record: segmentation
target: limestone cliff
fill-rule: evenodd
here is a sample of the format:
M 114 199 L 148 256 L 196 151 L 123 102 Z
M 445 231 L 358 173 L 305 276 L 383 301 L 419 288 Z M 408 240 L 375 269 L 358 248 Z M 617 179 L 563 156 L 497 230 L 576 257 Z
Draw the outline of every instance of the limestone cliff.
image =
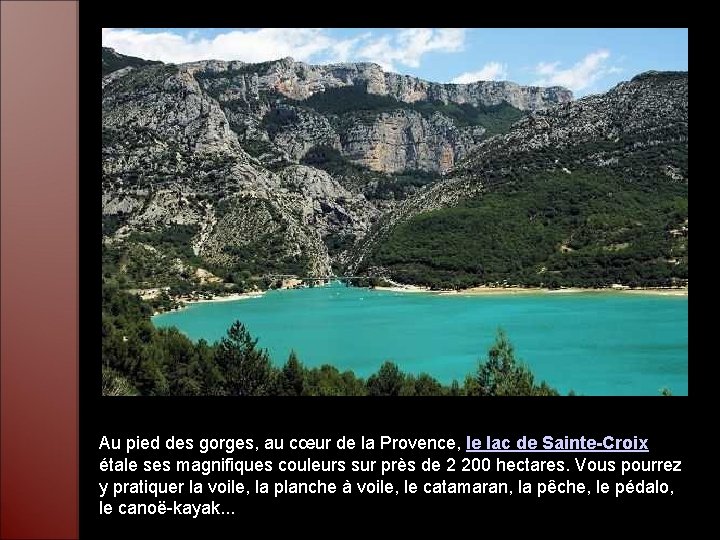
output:
M 524 87 L 511 82 L 481 81 L 470 84 L 439 84 L 383 71 L 378 65 L 365 63 L 316 66 L 287 59 L 254 65 L 237 62 L 208 61 L 186 64 L 180 67 L 196 77 L 206 91 L 218 100 L 242 140 L 270 140 L 297 161 L 313 146 L 330 144 L 349 159 L 377 171 L 394 172 L 410 168 L 441 172 L 466 155 L 469 148 L 478 142 L 486 130 L 481 122 L 468 126 L 447 115 L 447 110 L 468 114 L 461 106 L 481 109 L 506 106 L 516 111 L 534 111 L 572 100 L 571 92 L 563 88 Z M 321 95 L 335 96 L 338 100 L 358 98 L 356 111 L 340 111 Z M 294 121 L 268 126 L 267 118 L 274 119 L 278 110 Z M 417 111 L 420 104 L 426 105 L 422 113 Z M 367 100 L 364 96 L 387 99 Z M 352 93 L 357 88 L 363 96 Z

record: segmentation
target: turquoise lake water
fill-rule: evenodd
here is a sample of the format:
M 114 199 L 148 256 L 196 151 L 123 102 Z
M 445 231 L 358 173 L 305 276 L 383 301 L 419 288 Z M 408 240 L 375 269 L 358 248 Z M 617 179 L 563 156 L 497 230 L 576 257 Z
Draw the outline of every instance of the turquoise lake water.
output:
M 175 326 L 192 339 L 218 340 L 235 319 L 240 320 L 268 351 L 276 364 L 283 364 L 293 348 L 306 366 L 333 364 L 341 370 L 350 369 L 364 377 L 376 371 L 383 361 L 392 360 L 409 373 L 427 372 L 446 384 L 475 370 L 479 359 L 484 358 L 499 326 L 505 329 L 519 357 L 532 369 L 538 381 L 543 379 L 565 394 L 571 389 L 583 395 L 659 395 L 660 388 L 669 387 L 674 395 L 688 395 L 688 298 L 614 293 L 589 293 L 464 296 L 378 291 L 334 285 L 309 289 L 270 291 L 263 296 L 235 301 L 194 304 L 183 310 L 154 316 L 156 326 Z

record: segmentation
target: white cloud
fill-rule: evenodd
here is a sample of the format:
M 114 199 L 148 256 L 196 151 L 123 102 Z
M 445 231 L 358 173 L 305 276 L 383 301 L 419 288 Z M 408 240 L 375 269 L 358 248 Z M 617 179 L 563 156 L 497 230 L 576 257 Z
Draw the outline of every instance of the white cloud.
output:
M 257 62 L 291 56 L 299 60 L 307 60 L 314 55 L 328 51 L 332 51 L 333 47 L 342 47 L 342 42 L 331 38 L 321 29 L 282 29 L 265 28 L 254 30 L 234 30 L 219 34 L 210 39 L 200 37 L 191 32 L 184 36 L 169 32 L 143 32 L 133 29 L 103 29 L 102 41 L 103 45 L 115 48 L 119 53 L 155 60 L 178 63 L 207 59 L 238 60 Z
M 395 65 L 400 64 L 411 67 L 419 67 L 423 55 L 430 52 L 441 52 L 446 53 L 459 52 L 463 50 L 465 41 L 465 29 L 438 29 L 418 28 L 416 29 L 402 29 L 393 34 L 370 39 L 360 47 L 356 54 L 358 58 L 380 64 L 386 70 L 396 70 Z
M 502 64 L 499 62 L 493 61 L 485 64 L 479 71 L 469 72 L 465 72 L 452 79 L 453 83 L 462 84 L 466 84 L 479 81 L 500 80 L 508 80 L 509 76 L 508 73 L 507 64 Z
M 534 83 L 540 86 L 550 86 L 557 85 L 566 87 L 574 91 L 581 91 L 586 89 L 599 79 L 607 75 L 619 72 L 619 68 L 609 65 L 608 61 L 611 56 L 609 50 L 601 49 L 588 54 L 582 59 L 569 68 L 561 69 L 560 62 L 540 62 L 535 68 L 535 73 L 541 78 Z
M 306 61 L 338 62 L 363 60 L 377 63 L 390 70 L 397 64 L 418 68 L 424 54 L 430 52 L 458 52 L 464 48 L 465 34 L 464 29 L 401 29 L 379 36 L 368 33 L 345 39 L 333 38 L 326 29 L 310 28 L 230 30 L 205 39 L 196 32 L 189 32 L 183 35 L 165 31 L 150 32 L 133 29 L 119 29 L 107 28 L 102 31 L 102 45 L 115 48 L 119 53 L 154 60 L 177 63 L 210 59 L 257 62 L 277 59 L 290 56 L 297 60 Z

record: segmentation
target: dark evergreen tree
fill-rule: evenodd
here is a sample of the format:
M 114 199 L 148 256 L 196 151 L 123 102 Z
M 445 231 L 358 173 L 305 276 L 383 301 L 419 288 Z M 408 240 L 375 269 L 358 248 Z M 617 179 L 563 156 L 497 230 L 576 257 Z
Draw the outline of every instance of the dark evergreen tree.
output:
M 368 394 L 372 396 L 395 396 L 399 395 L 404 382 L 405 377 L 396 364 L 386 361 L 382 365 L 377 374 L 374 374 L 369 377 L 367 382 Z
M 443 394 L 443 389 L 441 384 L 436 379 L 425 373 L 421 373 L 415 381 L 415 394 L 419 396 L 439 396 Z
M 224 380 L 224 387 L 228 395 L 263 395 L 269 393 L 272 382 L 272 370 L 269 358 L 266 351 L 257 349 L 257 339 L 253 339 L 243 324 L 236 320 L 228 330 L 227 336 L 222 338 L 218 344 L 215 353 L 215 359 Z
M 286 396 L 297 396 L 304 395 L 305 385 L 305 378 L 304 369 L 297 357 L 295 350 L 291 351 L 288 359 L 280 372 L 278 379 L 278 394 Z
M 448 395 L 453 396 L 457 396 L 461 395 L 461 389 L 459 383 L 456 379 L 453 379 L 448 392 Z
M 534 382 L 534 377 L 527 367 L 515 358 L 514 349 L 503 330 L 499 328 L 496 340 L 489 350 L 487 360 L 479 365 L 477 375 L 473 378 L 469 377 L 466 383 L 467 395 L 492 396 L 519 396 L 542 395 L 557 395 L 556 391 L 543 382 L 537 387 Z

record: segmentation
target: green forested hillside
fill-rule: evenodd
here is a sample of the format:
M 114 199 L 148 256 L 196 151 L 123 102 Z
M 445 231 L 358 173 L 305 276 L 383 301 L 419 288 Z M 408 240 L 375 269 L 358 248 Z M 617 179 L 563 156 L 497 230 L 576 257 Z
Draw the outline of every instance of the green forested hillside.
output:
M 356 258 L 359 269 L 388 274 L 396 280 L 445 288 L 508 282 L 513 285 L 603 287 L 615 284 L 646 287 L 685 285 L 688 277 L 688 72 L 666 73 L 648 72 L 603 93 L 531 114 L 515 123 L 508 133 L 485 140 L 467 158 L 454 166 L 446 179 L 424 189 L 398 208 L 396 219 L 386 220 Z
M 580 169 L 569 173 L 561 171 L 535 174 L 506 181 L 480 197 L 465 201 L 458 206 L 422 213 L 398 225 L 376 248 L 369 263 L 383 266 L 398 281 L 448 288 L 462 287 L 506 281 L 511 284 L 525 285 L 602 287 L 616 283 L 634 286 L 667 286 L 687 280 L 687 184 L 664 178 L 639 177 L 629 178 L 614 171 Z

